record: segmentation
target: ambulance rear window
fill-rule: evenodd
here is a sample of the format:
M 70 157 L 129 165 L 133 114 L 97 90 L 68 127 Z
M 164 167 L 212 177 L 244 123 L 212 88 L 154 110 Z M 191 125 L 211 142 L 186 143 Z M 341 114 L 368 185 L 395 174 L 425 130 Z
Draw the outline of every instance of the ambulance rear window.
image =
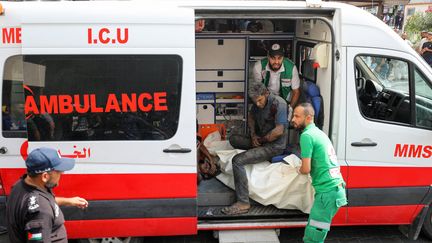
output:
M 70 141 L 93 140 L 162 140 L 169 139 L 176 133 L 179 115 L 182 69 L 182 58 L 176 55 L 43 55 L 23 56 L 25 102 L 28 136 L 30 141 Z

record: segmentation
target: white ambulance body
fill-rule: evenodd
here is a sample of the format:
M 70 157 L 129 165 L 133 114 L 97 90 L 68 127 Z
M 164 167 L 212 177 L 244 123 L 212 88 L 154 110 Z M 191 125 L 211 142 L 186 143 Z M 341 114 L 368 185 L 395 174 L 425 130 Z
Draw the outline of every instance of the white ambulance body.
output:
M 221 187 L 211 187 L 217 180 L 205 181 L 197 187 L 196 123 L 224 123 L 230 133 L 237 129 L 244 131 L 248 102 L 246 89 L 252 78 L 250 74 L 253 62 L 265 56 L 258 43 L 281 41 L 287 46 L 287 55 L 297 65 L 303 81 L 317 83 L 322 99 L 323 129 L 333 141 L 347 187 L 349 205 L 340 209 L 332 225 L 410 225 L 410 238 L 416 238 L 420 229 L 432 238 L 431 213 L 432 187 L 432 71 L 425 61 L 379 19 L 355 7 L 343 4 L 324 2 L 315 6 L 302 2 L 257 1 L 164 2 L 137 1 L 133 2 L 1 2 L 3 13 L 0 17 L 0 72 L 2 76 L 2 135 L 0 141 L 0 215 L 4 217 L 6 201 L 12 186 L 25 171 L 24 159 L 32 149 L 43 146 L 56 148 L 62 156 L 76 158 L 76 167 L 62 176 L 61 185 L 54 190 L 58 196 L 81 196 L 89 201 L 90 207 L 84 211 L 64 208 L 69 238 L 90 238 L 196 234 L 198 230 L 215 230 L 304 227 L 308 216 L 295 210 L 276 210 L 254 204 L 266 212 L 231 217 L 208 213 L 234 202 L 234 193 Z M 206 19 L 206 31 L 195 33 L 195 19 Z M 239 26 L 251 22 L 257 25 L 238 30 Z M 274 27 L 265 29 L 269 22 Z

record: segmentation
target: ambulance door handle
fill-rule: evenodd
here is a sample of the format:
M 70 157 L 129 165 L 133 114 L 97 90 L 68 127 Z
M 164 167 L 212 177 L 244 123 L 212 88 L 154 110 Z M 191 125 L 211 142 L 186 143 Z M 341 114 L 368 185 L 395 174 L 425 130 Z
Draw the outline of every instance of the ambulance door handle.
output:
M 377 143 L 375 142 L 352 142 L 351 145 L 355 147 L 372 147 L 377 146 Z
M 176 144 L 174 145 L 172 145 L 165 149 L 163 149 L 163 152 L 166 153 L 190 153 L 192 150 L 188 148 L 183 148 Z

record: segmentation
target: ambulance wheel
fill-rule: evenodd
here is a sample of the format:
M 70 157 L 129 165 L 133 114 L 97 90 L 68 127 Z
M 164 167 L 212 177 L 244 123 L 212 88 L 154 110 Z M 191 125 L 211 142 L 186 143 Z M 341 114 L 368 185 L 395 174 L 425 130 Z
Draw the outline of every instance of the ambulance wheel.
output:
M 430 239 L 432 240 L 432 205 L 430 205 L 428 211 L 423 225 L 422 230 L 424 234 L 425 235 Z
M 132 237 L 128 237 L 124 238 L 125 237 L 120 238 L 114 237 L 108 237 L 110 238 L 91 239 L 81 239 L 76 242 L 81 243 L 140 243 L 145 241 L 141 238 Z

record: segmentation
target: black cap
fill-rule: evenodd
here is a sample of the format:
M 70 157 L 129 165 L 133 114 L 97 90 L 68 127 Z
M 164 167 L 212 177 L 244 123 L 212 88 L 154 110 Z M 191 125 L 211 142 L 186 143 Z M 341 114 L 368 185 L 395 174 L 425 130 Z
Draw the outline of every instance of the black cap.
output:
M 284 51 L 283 47 L 279 44 L 277 43 L 273 43 L 275 44 L 272 44 L 268 52 L 269 56 L 275 57 L 273 56 L 279 55 L 284 56 Z
M 41 147 L 43 148 L 38 148 L 32 151 L 28 156 L 26 160 L 26 166 L 29 173 L 39 174 L 45 172 L 56 170 L 57 171 L 67 171 L 72 169 L 75 164 L 75 160 L 70 158 L 65 158 L 61 157 L 59 153 L 55 150 L 51 148 L 47 148 Z

